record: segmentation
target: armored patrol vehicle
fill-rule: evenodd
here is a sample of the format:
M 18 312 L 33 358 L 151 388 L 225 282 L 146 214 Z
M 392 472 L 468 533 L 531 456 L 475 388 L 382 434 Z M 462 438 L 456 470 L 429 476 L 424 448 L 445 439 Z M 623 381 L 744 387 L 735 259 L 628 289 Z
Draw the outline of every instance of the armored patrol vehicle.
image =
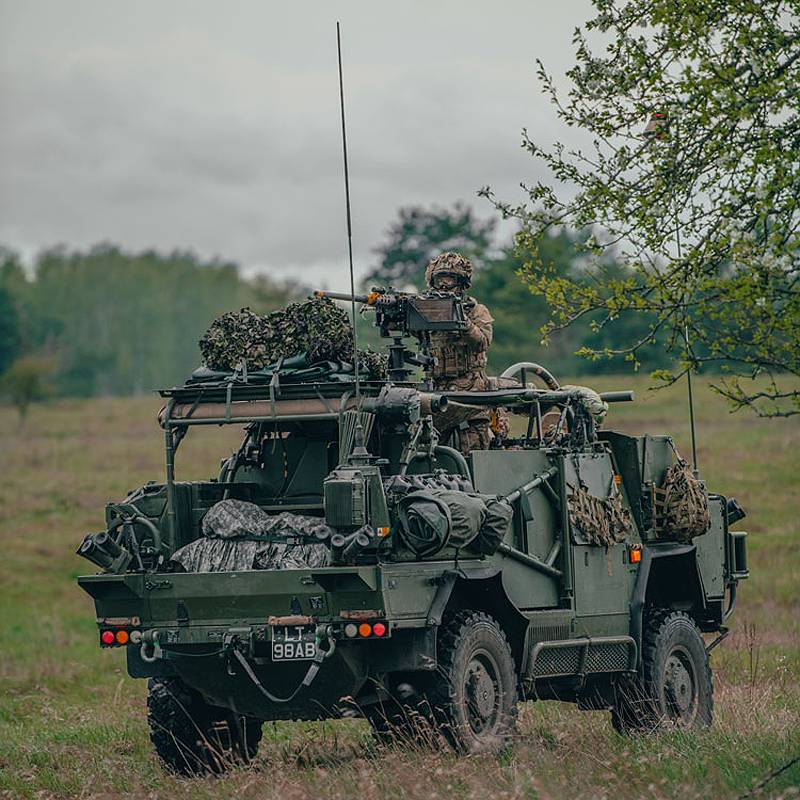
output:
M 165 441 L 166 476 L 107 506 L 104 531 L 85 536 L 78 552 L 102 570 L 77 580 L 95 602 L 99 647 L 124 651 L 130 676 L 149 679 L 148 709 L 153 745 L 168 769 L 187 774 L 217 770 L 255 756 L 264 720 L 365 716 L 380 739 L 411 737 L 423 726 L 461 753 L 500 751 L 512 739 L 519 702 L 556 699 L 610 712 L 620 733 L 653 731 L 667 724 L 701 729 L 712 722 L 712 683 L 708 652 L 725 635 L 739 580 L 747 577 L 745 533 L 730 528 L 744 514 L 734 500 L 712 492 L 678 456 L 668 434 L 634 436 L 599 425 L 580 387 L 561 387 L 545 369 L 530 363 L 513 365 L 496 383 L 495 391 L 436 394 L 406 370 L 426 358 L 406 351 L 402 336 L 463 324 L 457 303 L 373 294 L 383 328 L 393 336 L 392 360 L 382 381 L 356 375 L 353 364 L 285 359 L 257 370 L 197 371 L 186 384 L 161 391 L 166 403 L 158 418 Z M 243 434 L 241 446 L 209 481 L 180 481 L 180 443 L 211 426 L 238 426 Z M 444 419 L 467 418 L 485 406 L 512 414 L 511 434 L 465 456 L 437 435 Z M 634 400 L 630 391 L 600 395 L 605 404 Z

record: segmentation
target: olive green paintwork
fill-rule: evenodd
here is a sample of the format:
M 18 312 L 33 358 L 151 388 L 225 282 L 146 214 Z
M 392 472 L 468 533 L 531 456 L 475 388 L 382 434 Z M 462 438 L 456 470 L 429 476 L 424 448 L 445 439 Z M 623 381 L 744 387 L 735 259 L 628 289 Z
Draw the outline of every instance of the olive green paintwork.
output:
M 464 606 L 489 613 L 502 625 L 510 641 L 525 695 L 578 700 L 584 692 L 612 685 L 615 677 L 639 668 L 643 608 L 655 602 L 689 611 L 703 631 L 721 631 L 738 579 L 747 575 L 736 559 L 727 526 L 726 498 L 710 496 L 711 528 L 689 544 L 660 540 L 648 499 L 672 460 L 672 442 L 665 436 L 634 437 L 606 430 L 574 447 L 548 447 L 528 439 L 511 448 L 472 452 L 468 465 L 477 492 L 513 498 L 514 518 L 501 548 L 490 557 L 447 547 L 429 559 L 419 559 L 401 545 L 394 528 L 383 550 L 367 550 L 357 564 L 311 569 L 179 574 L 152 563 L 146 571 L 85 576 L 78 583 L 95 601 L 100 631 L 122 627 L 142 633 L 145 641 L 127 646 L 129 672 L 136 677 L 177 674 L 213 702 L 262 719 L 313 718 L 339 713 L 343 696 L 373 703 L 379 686 L 436 669 L 436 632 L 448 610 Z M 162 533 L 166 549 L 162 556 L 198 537 L 204 512 L 229 493 L 271 511 L 295 510 L 316 515 L 324 511 L 322 480 L 337 467 L 338 417 L 342 385 L 287 386 L 283 399 L 322 398 L 323 411 L 282 413 L 279 401 L 270 414 L 247 411 L 268 395 L 265 386 L 210 391 L 208 403 L 217 404 L 201 419 L 170 419 L 175 402 L 192 403 L 191 387 L 167 391 L 170 405 L 160 418 L 166 434 L 167 482 L 145 486 L 128 500 Z M 255 455 L 233 469 L 233 478 L 188 483 L 176 480 L 176 449 L 186 431 L 207 423 L 253 424 Z M 288 703 L 272 703 L 230 660 L 231 646 L 244 646 L 261 681 L 277 694 L 291 694 L 306 673 L 307 661 L 271 663 L 269 646 L 275 626 L 299 619 L 317 626 L 321 646 L 335 647 L 311 686 Z M 581 543 L 573 535 L 566 500 L 568 490 L 582 485 L 595 497 L 606 498 L 616 484 L 634 525 L 625 541 L 605 548 Z M 389 420 L 378 417 L 369 445 L 382 458 L 383 476 L 396 474 L 416 419 L 398 420 L 396 401 Z M 349 639 L 342 633 L 349 620 L 384 620 L 388 632 L 382 639 Z M 409 472 L 431 471 L 442 464 L 456 471 L 462 461 L 440 447 L 434 456 L 413 460 Z M 505 391 L 503 405 L 525 409 L 544 402 L 528 390 L 516 398 Z M 385 499 L 373 497 L 381 483 L 371 482 L 374 527 L 386 524 Z M 114 525 L 119 508 L 108 506 L 106 524 Z M 365 394 L 377 399 L 382 386 L 365 386 Z M 550 407 L 563 400 L 551 391 Z M 475 401 L 490 405 L 490 392 Z

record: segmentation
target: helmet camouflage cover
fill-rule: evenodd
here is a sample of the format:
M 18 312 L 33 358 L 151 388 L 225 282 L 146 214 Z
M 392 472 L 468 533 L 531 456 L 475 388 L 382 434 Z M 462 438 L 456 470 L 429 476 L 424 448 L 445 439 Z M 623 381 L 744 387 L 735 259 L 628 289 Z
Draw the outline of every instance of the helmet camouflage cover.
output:
M 426 284 L 432 287 L 434 277 L 438 274 L 444 273 L 454 275 L 461 279 L 468 288 L 471 284 L 473 267 L 469 259 L 460 254 L 448 251 L 441 254 L 430 261 L 427 266 L 425 276 Z

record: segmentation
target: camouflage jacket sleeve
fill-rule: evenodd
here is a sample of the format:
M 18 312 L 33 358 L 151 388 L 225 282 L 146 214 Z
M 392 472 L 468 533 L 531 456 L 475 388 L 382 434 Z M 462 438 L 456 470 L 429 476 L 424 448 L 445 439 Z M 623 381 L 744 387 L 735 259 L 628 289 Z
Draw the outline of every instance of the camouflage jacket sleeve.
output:
M 493 318 L 485 305 L 475 302 L 474 305 L 467 306 L 467 315 L 468 327 L 464 334 L 464 336 L 474 350 L 479 351 L 483 351 L 488 350 L 491 344 L 493 335 Z

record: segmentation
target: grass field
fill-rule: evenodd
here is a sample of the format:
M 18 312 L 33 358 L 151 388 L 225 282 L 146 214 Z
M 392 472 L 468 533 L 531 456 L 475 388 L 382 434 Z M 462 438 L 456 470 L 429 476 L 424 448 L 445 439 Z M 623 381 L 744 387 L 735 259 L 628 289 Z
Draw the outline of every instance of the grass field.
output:
M 697 392 L 700 467 L 712 490 L 736 496 L 748 513 L 751 579 L 741 586 L 732 635 L 713 652 L 716 721 L 711 731 L 698 734 L 675 732 L 630 741 L 613 733 L 606 712 L 580 712 L 566 704 L 543 703 L 523 705 L 517 740 L 505 756 L 462 759 L 418 749 L 383 749 L 374 745 L 364 722 L 352 720 L 311 724 L 267 724 L 259 758 L 252 766 L 220 779 L 181 780 L 164 774 L 150 748 L 145 720 L 145 682 L 127 678 L 121 652 L 99 651 L 91 601 L 76 586 L 75 577 L 91 569 L 72 553 L 85 532 L 102 528 L 102 505 L 149 479 L 163 477 L 162 439 L 154 418 L 159 403 L 153 399 L 66 401 L 34 407 L 23 429 L 11 408 L 0 413 L 0 797 L 59 798 L 161 797 L 178 798 L 563 798 L 723 798 L 744 796 L 800 752 L 800 420 L 761 421 L 743 413 L 732 415 L 702 383 Z M 684 454 L 690 451 L 683 387 L 648 395 L 644 378 L 595 380 L 597 389 L 636 388 L 638 403 L 613 406 L 609 426 L 630 432 L 672 432 Z M 190 435 L 179 453 L 179 477 L 206 477 L 216 472 L 220 457 L 232 446 L 230 431 L 213 430 Z M 800 764 L 795 764 L 757 790 L 755 796 L 796 797 L 800 791 Z

